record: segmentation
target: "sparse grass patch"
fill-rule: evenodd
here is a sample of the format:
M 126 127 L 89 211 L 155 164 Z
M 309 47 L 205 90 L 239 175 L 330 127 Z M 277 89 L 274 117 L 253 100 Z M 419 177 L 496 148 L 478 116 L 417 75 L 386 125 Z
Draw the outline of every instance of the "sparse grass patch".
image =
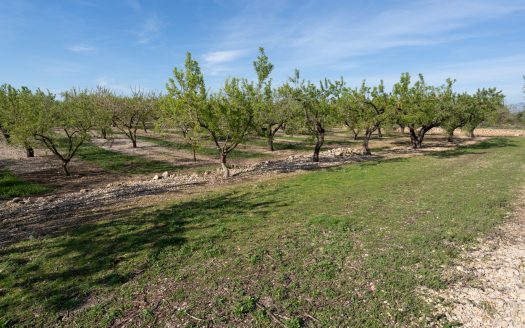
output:
M 163 147 L 185 151 L 191 154 L 192 150 L 190 145 L 186 143 L 182 142 L 172 141 L 163 139 L 159 137 L 142 136 L 138 138 L 145 141 L 150 142 Z M 266 154 L 259 152 L 255 152 L 247 150 L 243 150 L 236 148 L 229 154 L 228 159 L 242 159 L 263 158 L 267 156 Z M 218 150 L 214 147 L 207 146 L 202 144 L 200 147 L 196 148 L 196 154 L 213 157 L 218 157 Z
M 22 180 L 9 171 L 7 170 L 0 170 L 0 199 L 5 199 L 17 197 L 22 196 L 27 196 L 45 193 L 51 190 L 51 188 L 47 186 L 40 184 L 29 182 Z
M 78 157 L 83 160 L 91 162 L 109 171 L 127 174 L 138 174 L 167 171 L 176 171 L 182 169 L 183 167 L 160 161 L 148 159 L 144 157 L 136 155 L 129 155 L 118 152 L 105 149 L 92 144 L 88 144 L 79 149 L 78 153 Z
M 432 310 L 417 293 L 418 287 L 443 288 L 446 284 L 441 273 L 458 255 L 462 245 L 472 242 L 503 219 L 525 178 L 525 139 L 492 139 L 479 145 L 447 152 L 445 156 L 420 156 L 412 158 L 370 162 L 302 174 L 239 186 L 230 186 L 118 219 L 86 224 L 65 234 L 21 242 L 0 250 L 0 316 L 20 325 L 31 326 L 75 325 L 82 326 L 105 326 L 131 321 L 135 326 L 160 325 L 200 326 L 204 325 L 265 327 L 269 325 L 304 326 L 425 326 Z

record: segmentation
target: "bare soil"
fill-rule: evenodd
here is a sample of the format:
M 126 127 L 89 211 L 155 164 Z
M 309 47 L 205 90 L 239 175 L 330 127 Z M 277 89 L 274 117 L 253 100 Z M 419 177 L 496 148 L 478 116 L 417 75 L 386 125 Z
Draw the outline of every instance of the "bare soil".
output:
M 463 277 L 441 292 L 425 291 L 432 297 L 428 300 L 434 304 L 439 316 L 451 323 L 461 324 L 465 327 L 525 327 L 525 190 L 524 188 L 518 201 L 515 205 L 513 213 L 508 213 L 507 222 L 497 227 L 491 235 L 480 239 L 474 248 L 466 250 L 456 265 L 448 274 L 452 277 Z

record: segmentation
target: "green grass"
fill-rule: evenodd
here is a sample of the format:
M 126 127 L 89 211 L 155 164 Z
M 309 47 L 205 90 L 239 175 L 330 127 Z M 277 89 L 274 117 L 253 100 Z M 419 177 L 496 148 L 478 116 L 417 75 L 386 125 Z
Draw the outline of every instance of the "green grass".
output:
M 166 140 L 159 137 L 150 137 L 142 136 L 138 139 L 150 142 L 163 147 L 168 148 L 179 150 L 186 151 L 191 155 L 192 150 L 190 145 L 186 143 Z M 256 152 L 235 148 L 228 156 L 229 159 L 246 159 L 263 158 L 268 156 L 266 153 Z M 218 152 L 217 148 L 213 147 L 205 146 L 201 146 L 196 149 L 196 153 L 200 155 L 214 157 L 218 157 Z
M 0 170 L 0 199 L 5 199 L 23 196 L 27 196 L 45 193 L 51 190 L 51 188 L 47 186 L 40 184 L 24 181 L 20 179 L 13 174 L 7 170 Z
M 309 151 L 313 149 L 313 145 L 303 142 L 287 142 L 282 140 L 276 139 L 278 140 L 274 140 L 274 150 L 288 150 L 305 151 Z M 250 145 L 267 148 L 267 140 L 260 138 L 254 139 L 256 138 L 252 138 L 245 141 L 245 144 Z
M 130 174 L 140 174 L 167 171 L 176 171 L 182 169 L 183 167 L 160 161 L 148 159 L 144 157 L 136 155 L 129 155 L 114 151 L 103 149 L 92 144 L 88 144 L 80 148 L 78 152 L 78 157 L 83 160 L 92 162 L 108 171 Z
M 81 326 L 106 326 L 131 321 L 137 326 L 173 324 L 184 326 L 278 326 L 275 317 L 291 328 L 304 325 L 377 327 L 388 326 L 424 326 L 432 311 L 416 291 L 421 287 L 444 288 L 447 284 L 442 275 L 443 271 L 460 253 L 461 246 L 472 242 L 501 222 L 525 180 L 525 139 L 507 139 L 499 138 L 471 147 L 430 156 L 364 163 L 238 186 L 232 186 L 117 219 L 86 224 L 63 235 L 22 242 L 0 250 L 0 316 L 11 323 L 28 326 L 76 325 Z

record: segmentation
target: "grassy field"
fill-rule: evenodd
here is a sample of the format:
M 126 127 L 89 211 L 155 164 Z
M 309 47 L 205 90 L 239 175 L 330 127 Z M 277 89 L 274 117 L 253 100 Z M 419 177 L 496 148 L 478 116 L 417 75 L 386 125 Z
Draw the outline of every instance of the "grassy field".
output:
M 173 149 L 185 151 L 191 154 L 192 150 L 189 144 L 182 142 L 171 141 L 155 137 L 141 136 L 138 140 L 143 140 L 169 149 Z M 263 158 L 268 156 L 265 153 L 255 152 L 236 148 L 229 154 L 228 159 L 242 159 Z M 216 147 L 206 146 L 202 145 L 196 149 L 196 154 L 201 155 L 214 157 L 218 157 L 218 151 Z
M 370 162 L 230 187 L 181 200 L 118 219 L 86 224 L 63 235 L 21 242 L 0 250 L 0 315 L 5 325 L 44 326 L 105 326 L 132 322 L 136 326 L 172 324 L 186 326 L 276 326 L 297 327 L 308 325 L 329 326 L 424 326 L 432 311 L 417 292 L 420 287 L 443 288 L 447 283 L 442 274 L 459 253 L 461 247 L 501 222 L 525 180 L 525 139 L 496 138 L 471 147 L 414 158 Z
M 44 193 L 50 191 L 51 189 L 50 187 L 39 184 L 29 182 L 21 180 L 10 172 L 6 170 L 0 170 L 0 199 L 12 198 L 22 196 L 27 196 Z
M 91 145 L 86 145 L 79 149 L 78 153 L 78 157 L 83 160 L 94 163 L 108 171 L 132 174 L 138 174 L 167 171 L 176 171 L 182 169 L 183 167 L 160 161 L 148 159 L 137 155 L 129 155 L 114 151 L 109 150 L 90 144 Z

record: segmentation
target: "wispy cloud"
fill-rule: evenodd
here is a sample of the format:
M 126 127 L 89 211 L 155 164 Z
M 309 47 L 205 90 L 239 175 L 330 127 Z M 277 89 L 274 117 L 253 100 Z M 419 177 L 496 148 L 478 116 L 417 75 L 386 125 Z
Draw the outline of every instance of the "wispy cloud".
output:
M 75 44 L 67 47 L 65 48 L 68 50 L 75 53 L 86 54 L 95 52 L 97 49 L 93 46 L 86 44 Z
M 263 8 L 248 6 L 237 15 L 224 22 L 218 29 L 221 33 L 217 42 L 222 47 L 255 49 L 259 45 L 275 48 L 287 49 L 289 59 L 299 65 L 325 65 L 333 62 L 399 47 L 409 47 L 435 45 L 483 36 L 465 30 L 469 27 L 484 23 L 525 9 L 525 3 L 518 1 L 504 1 L 500 2 L 471 0 L 435 1 L 430 0 L 406 3 L 405 5 L 374 12 L 363 17 L 357 15 L 360 9 L 350 2 L 336 6 L 337 10 L 325 10 L 318 5 L 313 9 L 314 3 L 308 2 L 290 9 L 284 5 L 273 8 L 269 5 Z M 307 15 L 313 10 L 318 11 L 315 15 Z
M 161 32 L 165 25 L 163 21 L 155 14 L 149 16 L 145 22 L 142 25 L 137 35 L 137 41 L 141 44 L 147 44 L 161 35 Z
M 249 50 L 243 49 L 239 49 L 237 50 L 216 51 L 207 53 L 202 56 L 205 62 L 210 65 L 221 64 L 233 61 L 247 54 Z
M 142 6 L 139 0 L 125 0 L 125 4 L 133 9 L 134 11 L 139 12 L 142 10 Z

